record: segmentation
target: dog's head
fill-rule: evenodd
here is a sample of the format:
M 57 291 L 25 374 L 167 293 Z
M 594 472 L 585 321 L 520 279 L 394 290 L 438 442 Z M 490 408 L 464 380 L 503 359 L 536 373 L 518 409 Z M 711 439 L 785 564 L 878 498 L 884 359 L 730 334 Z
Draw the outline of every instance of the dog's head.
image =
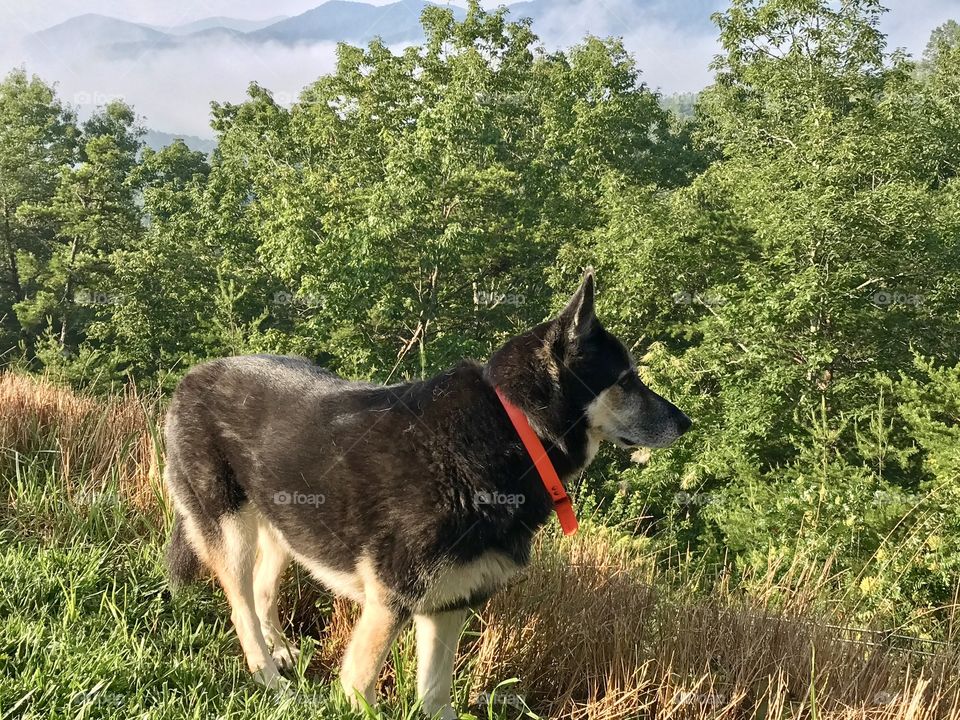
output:
M 630 353 L 619 340 L 603 328 L 595 313 L 595 283 L 592 270 L 587 270 L 581 285 L 554 322 L 555 351 L 567 371 L 566 385 L 579 384 L 586 393 L 585 413 L 589 430 L 592 434 L 625 448 L 642 447 L 657 448 L 669 446 L 691 427 L 691 420 L 673 404 L 646 386 L 640 378 Z M 570 387 L 569 395 L 581 395 Z
M 574 425 L 584 422 L 591 441 L 607 440 L 623 448 L 645 447 L 656 448 L 669 446 L 691 427 L 691 420 L 673 404 L 646 386 L 640 378 L 630 353 L 622 343 L 602 326 L 595 313 L 595 284 L 592 270 L 588 270 L 579 288 L 558 316 L 508 343 L 491 361 L 495 381 L 501 386 L 508 385 L 509 396 L 521 401 L 533 421 L 558 439 Z

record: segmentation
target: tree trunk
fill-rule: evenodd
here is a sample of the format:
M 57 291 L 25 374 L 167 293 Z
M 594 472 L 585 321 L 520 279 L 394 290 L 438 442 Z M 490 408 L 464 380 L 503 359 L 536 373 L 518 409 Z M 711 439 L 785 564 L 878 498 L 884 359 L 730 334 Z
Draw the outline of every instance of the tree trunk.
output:
M 65 348 L 67 336 L 70 306 L 72 300 L 74 275 L 73 274 L 73 268 L 78 248 L 77 238 L 75 236 L 72 241 L 70 255 L 67 265 L 67 272 L 62 303 L 62 319 L 59 339 L 61 350 Z
M 19 272 L 13 240 L 10 216 L 10 209 L 5 199 L 4 204 L 4 242 L 7 252 L 8 270 L 10 278 L 10 283 L 15 299 L 15 303 L 24 299 L 22 288 L 19 281 Z

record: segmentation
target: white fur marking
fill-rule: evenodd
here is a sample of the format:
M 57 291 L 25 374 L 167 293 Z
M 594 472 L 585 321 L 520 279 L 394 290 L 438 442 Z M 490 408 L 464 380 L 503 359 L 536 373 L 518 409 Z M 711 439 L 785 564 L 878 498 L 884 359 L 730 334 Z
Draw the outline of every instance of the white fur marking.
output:
M 458 717 L 452 706 L 451 692 L 453 669 L 456 656 L 456 651 L 465 615 L 465 611 L 454 611 L 430 615 L 418 615 L 414 616 L 417 657 L 417 691 L 425 714 L 431 718 L 439 716 L 443 720 L 451 720 Z
M 363 603 L 364 598 L 364 579 L 358 571 L 346 572 L 332 568 L 315 559 L 308 557 L 297 552 L 283 538 L 283 543 L 294 559 L 306 568 L 314 578 L 318 580 L 334 594 L 341 595 L 357 602 Z
M 478 591 L 491 591 L 500 587 L 521 568 L 513 561 L 501 552 L 491 551 L 464 565 L 449 565 L 439 571 L 432 581 L 421 603 L 422 608 L 428 609 L 468 599 Z

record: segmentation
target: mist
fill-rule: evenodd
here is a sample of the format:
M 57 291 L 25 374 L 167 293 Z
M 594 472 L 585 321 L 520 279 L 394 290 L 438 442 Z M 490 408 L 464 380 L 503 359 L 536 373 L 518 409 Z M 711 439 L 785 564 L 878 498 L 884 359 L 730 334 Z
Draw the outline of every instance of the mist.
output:
M 78 14 L 97 11 L 130 21 L 174 24 L 217 13 L 252 18 L 278 13 L 294 14 L 319 4 L 319 0 L 280 0 L 265 14 L 261 4 L 246 1 L 235 4 L 209 0 L 201 7 L 176 0 L 163 6 L 146 2 L 121 3 L 117 0 L 88 0 L 81 2 L 52 2 L 19 9 L 5 8 L 1 15 L 10 22 L 0 32 L 6 38 L 0 49 L 0 62 L 5 70 L 20 65 L 57 85 L 61 99 L 75 106 L 82 118 L 111 99 L 121 99 L 135 107 L 145 125 L 153 129 L 210 138 L 209 102 L 238 102 L 244 99 L 248 85 L 254 81 L 269 89 L 280 104 L 291 105 L 304 87 L 335 67 L 336 50 L 333 42 L 293 46 L 276 43 L 248 43 L 234 39 L 212 38 L 206 43 L 149 51 L 134 59 L 108 60 L 103 55 L 69 47 L 47 48 L 41 53 L 13 36 L 17 30 L 38 29 Z M 716 31 L 708 15 L 726 4 L 721 0 L 700 0 L 685 4 L 662 2 L 640 4 L 629 0 L 573 0 L 539 18 L 534 28 L 547 50 L 563 49 L 582 41 L 584 35 L 621 36 L 627 49 L 634 55 L 643 80 L 650 87 L 666 93 L 698 91 L 711 82 L 710 62 L 719 51 Z M 947 0 L 897 1 L 883 18 L 882 28 L 888 35 L 890 48 L 903 47 L 919 58 L 934 27 L 960 14 L 960 9 Z
M 294 102 L 302 89 L 321 75 L 329 72 L 335 67 L 336 47 L 334 43 L 320 43 L 307 46 L 289 47 L 274 43 L 253 45 L 223 40 L 200 46 L 146 53 L 137 59 L 109 61 L 93 56 L 83 56 L 67 59 L 42 57 L 26 63 L 27 70 L 49 80 L 56 79 L 59 97 L 76 107 L 81 117 L 85 117 L 97 107 L 117 98 L 132 105 L 149 128 L 210 138 L 209 111 L 211 101 L 238 102 L 244 99 L 248 85 L 254 81 L 269 89 L 279 103 L 288 106 Z

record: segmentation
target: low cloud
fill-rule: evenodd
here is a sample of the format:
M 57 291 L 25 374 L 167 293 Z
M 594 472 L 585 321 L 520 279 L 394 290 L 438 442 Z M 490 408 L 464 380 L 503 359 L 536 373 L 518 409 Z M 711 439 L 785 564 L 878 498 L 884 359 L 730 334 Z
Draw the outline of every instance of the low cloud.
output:
M 328 43 L 291 47 L 275 44 L 250 44 L 227 40 L 218 40 L 208 44 L 147 52 L 135 59 L 109 60 L 99 55 L 69 55 L 65 58 L 53 57 L 48 53 L 32 57 L 26 64 L 28 70 L 48 80 L 56 79 L 59 96 L 65 101 L 77 106 L 81 116 L 86 116 L 97 106 L 114 99 L 121 99 L 132 105 L 150 128 L 207 137 L 212 135 L 209 125 L 209 106 L 211 101 L 239 102 L 245 98 L 248 85 L 254 80 L 270 90 L 278 102 L 286 106 L 295 101 L 303 87 L 335 68 L 336 44 Z
M 708 66 L 719 49 L 716 29 L 708 18 L 712 12 L 722 7 L 722 0 L 699 0 L 683 6 L 664 2 L 640 4 L 631 0 L 579 0 L 574 2 L 559 4 L 535 23 L 533 29 L 549 49 L 562 49 L 577 44 L 588 34 L 603 37 L 622 37 L 625 47 L 634 55 L 643 80 L 650 86 L 668 93 L 698 91 L 711 82 L 712 76 Z
M 134 59 L 109 59 L 101 53 L 87 53 L 73 49 L 40 52 L 9 47 L 3 59 L 7 68 L 25 63 L 27 70 L 55 83 L 61 99 L 76 106 L 82 118 L 112 99 L 121 99 L 133 106 L 149 128 L 211 138 L 209 107 L 211 101 L 241 102 L 250 83 L 255 81 L 272 92 L 278 103 L 288 106 L 296 100 L 303 88 L 336 67 L 336 43 L 326 42 L 291 47 L 277 43 L 249 43 L 221 38 L 202 44 L 146 52 Z M 692 38 L 664 23 L 647 23 L 622 32 L 627 49 L 634 53 L 644 81 L 667 92 L 699 90 L 711 80 L 707 67 L 717 47 L 714 39 L 707 35 Z M 562 17 L 546 17 L 539 30 L 542 42 L 550 49 L 564 48 L 581 41 L 589 28 L 597 35 L 606 35 L 587 17 L 578 18 L 567 13 Z
M 327 42 L 292 47 L 279 44 L 248 43 L 234 39 L 210 37 L 203 45 L 194 44 L 147 52 L 134 59 L 115 60 L 76 48 L 27 49 L 20 43 L 7 41 L 0 46 L 0 62 L 5 69 L 26 63 L 27 70 L 57 84 L 60 97 L 79 108 L 82 116 L 115 97 L 132 104 L 150 129 L 209 137 L 209 102 L 216 101 L 242 102 L 252 80 L 268 88 L 282 105 L 292 104 L 304 87 L 335 68 L 336 44 Z M 585 34 L 622 37 L 626 48 L 634 55 L 643 80 L 651 87 L 667 93 L 698 91 L 711 82 L 710 62 L 719 51 L 716 29 L 709 20 L 710 13 L 725 6 L 724 0 L 692 0 L 688 3 L 673 3 L 663 0 L 639 3 L 634 0 L 574 0 L 556 5 L 536 20 L 534 30 L 548 50 L 567 48 L 582 41 Z M 960 14 L 953 0 L 896 0 L 882 20 L 882 28 L 889 36 L 890 48 L 902 46 L 919 58 L 933 27 Z M 306 0 L 289 0 L 280 11 L 316 4 Z M 116 0 L 102 0 L 100 10 Z M 75 12 L 90 10 L 84 5 Z

